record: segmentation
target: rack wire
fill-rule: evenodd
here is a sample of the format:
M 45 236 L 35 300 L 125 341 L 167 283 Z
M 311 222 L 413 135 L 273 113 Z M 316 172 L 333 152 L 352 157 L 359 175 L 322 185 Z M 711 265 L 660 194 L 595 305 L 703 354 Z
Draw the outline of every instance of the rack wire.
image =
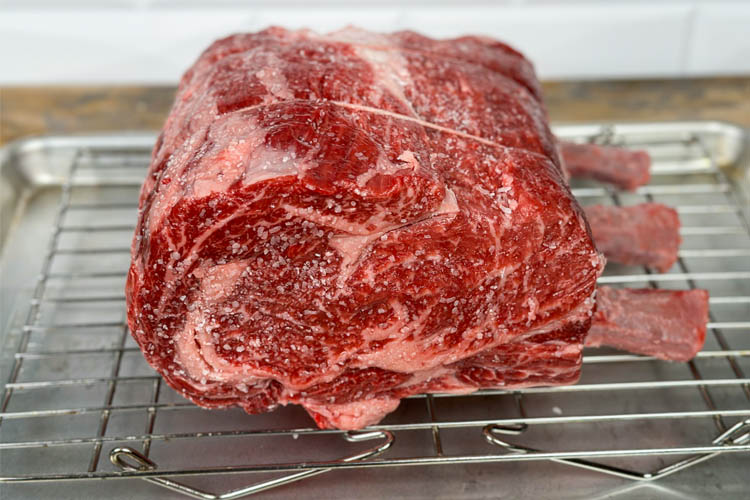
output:
M 487 390 L 463 396 L 437 394 L 412 396 L 380 424 L 358 433 L 316 429 L 299 408 L 283 408 L 272 415 L 246 416 L 238 410 L 202 412 L 168 388 L 145 363 L 125 324 L 123 291 L 139 186 L 133 181 L 79 182 L 93 172 L 106 181 L 108 172 L 145 175 L 149 151 L 141 147 L 78 147 L 62 190 L 47 251 L 12 352 L 12 366 L 0 409 L 0 451 L 7 457 L 0 482 L 140 478 L 196 498 L 238 498 L 336 469 L 523 461 L 551 461 L 637 480 L 654 480 L 722 454 L 750 452 L 750 226 L 730 180 L 717 164 L 714 150 L 699 133 L 630 134 L 605 126 L 592 135 L 582 137 L 558 128 L 558 136 L 648 149 L 654 161 L 652 183 L 628 194 L 592 183 L 578 184 L 573 191 L 583 204 L 659 201 L 676 207 L 683 221 L 683 244 L 677 265 L 665 274 L 646 268 L 609 266 L 600 282 L 618 286 L 707 289 L 711 292 L 709 334 L 704 350 L 688 363 L 672 363 L 606 349 L 586 349 L 581 383 L 572 386 L 531 388 L 517 391 Z M 176 481 L 177 476 L 269 472 L 282 474 L 221 495 L 201 491 Z M 222 462 L 211 452 L 221 448 Z M 248 444 L 262 452 L 248 454 Z

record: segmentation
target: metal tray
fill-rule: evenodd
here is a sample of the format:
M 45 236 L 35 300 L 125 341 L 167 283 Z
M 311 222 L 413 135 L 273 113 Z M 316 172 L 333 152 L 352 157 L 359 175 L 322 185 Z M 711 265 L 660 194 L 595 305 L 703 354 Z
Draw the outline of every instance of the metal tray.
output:
M 144 360 L 125 327 L 123 287 L 138 192 L 155 135 L 131 133 L 92 136 L 36 138 L 15 143 L 0 152 L 1 276 L 2 380 L 6 380 L 0 412 L 0 497 L 14 498 L 131 498 L 141 496 L 218 498 L 205 492 L 239 491 L 221 499 L 262 491 L 267 499 L 303 495 L 310 498 L 487 498 L 528 496 L 534 498 L 709 496 L 739 497 L 746 493 L 750 445 L 750 228 L 748 224 L 750 172 L 745 131 L 728 123 L 710 122 L 571 125 L 554 127 L 560 137 L 647 148 L 654 159 L 653 182 L 634 193 L 618 192 L 594 183 L 576 183 L 574 192 L 583 203 L 635 203 L 653 199 L 677 207 L 684 225 L 680 260 L 669 273 L 658 274 L 646 268 L 609 265 L 600 282 L 634 287 L 707 288 L 711 293 L 710 333 L 704 349 L 691 363 L 671 363 L 605 349 L 586 350 L 582 380 L 575 386 L 514 391 L 486 391 L 466 396 L 419 396 L 408 399 L 379 425 L 358 434 L 317 430 L 302 410 L 291 406 L 266 415 L 248 416 L 240 410 L 208 411 L 197 408 L 165 386 Z M 168 493 L 150 482 L 176 490 Z

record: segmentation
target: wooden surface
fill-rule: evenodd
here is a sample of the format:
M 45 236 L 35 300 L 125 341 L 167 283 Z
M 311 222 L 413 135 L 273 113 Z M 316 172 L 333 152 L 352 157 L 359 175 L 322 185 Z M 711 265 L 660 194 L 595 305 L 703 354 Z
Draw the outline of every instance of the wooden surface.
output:
M 750 77 L 701 79 L 598 82 L 544 82 L 545 96 L 552 120 L 556 122 L 609 121 L 656 121 L 698 119 L 724 120 L 750 127 Z M 0 87 L 0 144 L 31 135 L 127 130 L 159 130 L 171 106 L 175 87 L 124 86 L 96 87 L 77 86 L 73 87 Z

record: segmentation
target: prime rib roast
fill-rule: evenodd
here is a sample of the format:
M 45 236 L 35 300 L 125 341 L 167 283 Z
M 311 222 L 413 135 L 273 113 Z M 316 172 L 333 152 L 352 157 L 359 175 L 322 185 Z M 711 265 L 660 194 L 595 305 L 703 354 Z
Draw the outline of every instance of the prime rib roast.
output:
M 290 403 L 301 404 L 321 427 L 354 429 L 375 423 L 398 405 L 400 398 L 419 393 L 466 393 L 482 388 L 507 388 L 575 383 L 579 376 L 584 342 L 594 314 L 596 281 L 604 266 L 583 213 L 566 182 L 532 65 L 514 49 L 492 39 L 470 36 L 440 42 L 409 31 L 383 35 L 351 28 L 326 35 L 273 28 L 257 33 L 231 36 L 211 45 L 181 79 L 176 100 L 157 144 L 142 192 L 126 290 L 129 328 L 148 360 L 169 385 L 200 406 L 212 408 L 237 405 L 254 414 Z

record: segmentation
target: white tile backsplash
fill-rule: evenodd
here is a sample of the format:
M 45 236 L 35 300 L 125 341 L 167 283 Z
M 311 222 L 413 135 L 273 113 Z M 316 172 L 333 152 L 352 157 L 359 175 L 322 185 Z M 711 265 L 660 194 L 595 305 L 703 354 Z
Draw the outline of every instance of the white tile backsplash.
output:
M 355 25 L 367 29 L 378 31 L 394 31 L 408 27 L 404 22 L 404 11 L 397 7 L 387 8 L 360 7 L 347 9 L 333 6 L 335 7 L 320 7 L 313 9 L 271 8 L 261 9 L 258 14 L 261 26 L 277 25 L 292 29 L 303 28 L 311 28 L 319 32 L 330 32 L 351 25 Z
M 697 8 L 691 34 L 688 43 L 688 54 L 686 72 L 693 75 L 722 74 L 737 75 L 750 74 L 750 2 L 715 2 L 701 5 Z
M 24 12 L 0 17 L 0 44 L 2 51 L 3 83 L 19 84 L 26 83 L 175 83 L 181 74 L 205 47 L 219 36 L 232 32 L 258 29 L 257 16 L 249 9 L 245 11 L 131 11 L 119 12 L 115 15 L 103 11 L 87 12 Z
M 542 78 L 582 78 L 660 76 L 678 74 L 681 70 L 683 47 L 683 34 L 688 28 L 690 6 L 678 4 L 670 5 L 615 4 L 606 5 L 568 5 L 564 4 L 507 9 L 489 8 L 476 13 L 462 8 L 448 9 L 434 9 L 425 13 L 410 12 L 405 23 L 413 26 L 422 23 L 426 31 L 436 36 L 453 36 L 468 32 L 476 32 L 500 38 L 523 51 L 535 64 Z
M 0 0 L 0 84 L 89 83 L 175 83 L 183 71 L 212 40 L 233 32 L 257 30 L 272 24 L 329 31 L 352 23 L 369 29 L 388 31 L 410 28 L 434 36 L 452 36 L 468 33 L 479 33 L 497 37 L 514 45 L 532 59 L 543 79 L 669 77 L 697 74 L 750 74 L 750 1 L 677 0 L 658 2 L 642 0 L 502 0 L 498 2 L 477 0 L 343 1 L 260 0 L 252 3 L 235 0 L 218 0 L 209 8 L 201 0 L 71 0 L 63 10 L 60 2 L 40 0 Z

